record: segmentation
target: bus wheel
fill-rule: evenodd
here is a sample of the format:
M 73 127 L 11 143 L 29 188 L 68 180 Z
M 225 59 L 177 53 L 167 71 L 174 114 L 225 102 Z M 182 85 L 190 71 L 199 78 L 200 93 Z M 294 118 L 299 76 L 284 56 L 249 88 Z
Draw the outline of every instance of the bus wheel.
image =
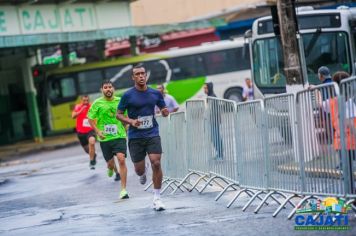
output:
M 242 92 L 243 91 L 242 88 L 232 88 L 230 89 L 225 93 L 224 98 L 227 99 L 232 100 L 236 102 L 241 102 L 243 101 Z

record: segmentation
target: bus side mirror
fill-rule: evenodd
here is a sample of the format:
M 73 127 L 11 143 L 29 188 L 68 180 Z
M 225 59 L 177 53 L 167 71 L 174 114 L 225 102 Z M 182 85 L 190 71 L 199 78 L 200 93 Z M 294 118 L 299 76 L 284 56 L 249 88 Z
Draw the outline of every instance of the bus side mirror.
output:
M 252 37 L 252 30 L 250 29 L 246 31 L 244 35 L 244 44 L 243 48 L 242 55 L 245 60 L 249 60 L 249 44 Z

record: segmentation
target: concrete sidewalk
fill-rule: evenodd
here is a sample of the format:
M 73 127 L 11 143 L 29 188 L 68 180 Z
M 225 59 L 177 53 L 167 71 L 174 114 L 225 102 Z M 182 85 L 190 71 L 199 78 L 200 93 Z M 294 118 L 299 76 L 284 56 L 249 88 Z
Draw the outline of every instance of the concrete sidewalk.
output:
M 50 150 L 54 150 L 60 148 L 67 147 L 73 145 L 80 144 L 75 133 L 70 134 L 66 134 L 48 137 L 45 137 L 43 143 L 37 143 L 32 140 L 22 141 L 14 144 L 8 145 L 0 146 L 0 162 L 10 161 L 21 157 L 27 155 L 35 153 L 42 151 Z

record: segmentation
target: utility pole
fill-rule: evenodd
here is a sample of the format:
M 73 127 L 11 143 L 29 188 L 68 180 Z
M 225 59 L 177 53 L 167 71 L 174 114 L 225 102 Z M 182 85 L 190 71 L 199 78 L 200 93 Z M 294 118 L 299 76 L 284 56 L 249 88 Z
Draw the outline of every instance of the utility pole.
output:
M 277 7 L 279 26 L 283 52 L 285 69 L 284 69 L 286 77 L 287 87 L 287 92 L 295 91 L 295 89 L 299 90 L 303 88 L 303 82 L 301 62 L 300 53 L 298 45 L 298 37 L 297 39 L 298 28 L 295 7 L 295 0 L 277 0 Z

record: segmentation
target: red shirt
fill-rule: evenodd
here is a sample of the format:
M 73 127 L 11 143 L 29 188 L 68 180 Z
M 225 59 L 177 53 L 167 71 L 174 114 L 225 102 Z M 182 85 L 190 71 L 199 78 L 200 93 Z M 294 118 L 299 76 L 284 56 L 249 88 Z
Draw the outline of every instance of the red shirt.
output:
M 88 104 L 81 113 L 77 116 L 76 121 L 76 131 L 79 133 L 87 133 L 93 130 L 89 124 L 87 116 L 87 114 L 90 108 L 90 104 Z M 82 109 L 83 105 L 84 104 L 77 104 L 74 109 L 75 112 L 79 112 Z

